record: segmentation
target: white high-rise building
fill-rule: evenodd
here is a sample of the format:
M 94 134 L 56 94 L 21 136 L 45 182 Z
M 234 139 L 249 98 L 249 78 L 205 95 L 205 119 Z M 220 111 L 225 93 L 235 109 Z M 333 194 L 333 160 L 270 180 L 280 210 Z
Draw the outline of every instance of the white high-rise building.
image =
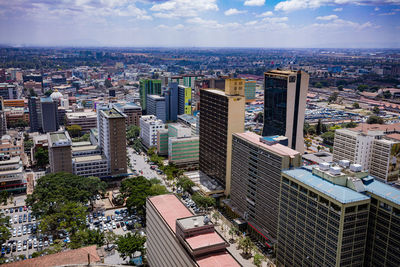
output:
M 164 129 L 165 127 L 164 123 L 155 116 L 153 115 L 145 115 L 140 118 L 140 135 L 143 145 L 148 148 L 157 146 L 157 131 L 161 129 Z

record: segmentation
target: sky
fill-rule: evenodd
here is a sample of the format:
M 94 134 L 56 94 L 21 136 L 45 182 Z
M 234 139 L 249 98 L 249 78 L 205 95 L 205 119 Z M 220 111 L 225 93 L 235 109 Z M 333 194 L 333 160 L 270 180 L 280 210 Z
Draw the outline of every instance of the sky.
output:
M 252 47 L 275 48 L 400 48 L 400 0 L 0 0 L 0 44 L 20 46 L 92 46 L 155 47 Z

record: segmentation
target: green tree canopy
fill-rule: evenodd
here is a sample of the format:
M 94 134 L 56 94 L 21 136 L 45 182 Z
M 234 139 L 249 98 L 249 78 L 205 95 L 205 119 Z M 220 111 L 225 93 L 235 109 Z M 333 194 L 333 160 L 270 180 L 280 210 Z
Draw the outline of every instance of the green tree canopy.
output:
M 362 84 L 360 85 L 358 85 L 357 90 L 362 91 L 360 92 L 367 90 L 368 90 L 369 86 L 368 88 L 368 85 Z
M 120 255 L 124 260 L 128 257 L 133 259 L 134 253 L 138 251 L 142 253 L 143 256 L 145 252 L 145 250 L 144 245 L 146 241 L 146 237 L 141 236 L 138 232 L 134 232 L 136 233 L 129 233 L 123 236 L 119 236 L 116 242 L 117 246 L 117 250 L 120 254 Z
M 216 205 L 216 200 L 213 198 L 212 197 L 204 196 L 198 193 L 196 193 L 192 195 L 192 199 L 199 207 L 206 208 L 211 207 Z
M 360 106 L 358 102 L 354 102 L 352 106 L 354 109 L 359 109 L 360 107 Z
M 140 127 L 136 126 L 137 125 L 132 125 L 127 128 L 127 139 L 128 141 L 132 140 L 132 141 L 138 138 L 140 133 Z
M 92 230 L 86 229 L 84 230 L 80 230 L 78 231 L 73 235 L 70 237 L 71 242 L 69 245 L 70 248 L 74 249 L 86 246 L 92 245 L 96 245 L 99 247 L 104 245 L 105 241 L 105 234 L 101 232 L 98 230 Z
M 34 155 L 34 157 L 36 161 L 36 166 L 44 168 L 49 163 L 48 150 L 41 147 L 40 148 L 39 146 Z
M 387 90 L 383 92 L 383 97 L 387 99 L 390 99 L 392 96 L 391 92 L 388 90 Z
M 323 140 L 324 143 L 329 145 L 333 145 L 334 139 L 335 134 L 334 131 L 329 131 L 324 133 L 320 136 L 324 139 Z
M 71 136 L 72 137 L 79 137 L 81 135 L 82 127 L 79 125 L 71 125 L 66 127 L 68 132 Z
M 369 124 L 384 124 L 384 122 L 383 118 L 380 117 L 375 115 L 372 115 L 368 117 L 367 122 Z
M 4 216 L 4 214 L 2 213 L 0 213 L 0 244 L 2 244 L 6 242 L 11 236 L 11 234 L 8 228 L 9 227 L 10 227 L 9 221 L 10 217 L 8 216 Z
M 33 215 L 39 215 L 41 216 L 51 214 L 60 209 L 61 205 L 71 202 L 78 202 L 83 205 L 87 204 L 91 197 L 97 194 L 105 191 L 106 183 L 101 181 L 98 177 L 83 177 L 63 172 L 55 173 L 49 174 L 39 179 L 33 194 L 27 196 L 26 204 L 32 206 Z
M 184 191 L 189 192 L 194 185 L 195 187 L 195 183 L 193 181 L 186 177 L 181 177 L 178 179 L 177 186 L 182 188 Z
M 374 106 L 373 110 L 372 110 L 374 114 L 377 114 L 377 116 L 380 112 L 380 110 L 378 106 Z
M 53 92 L 50 88 L 49 91 L 48 89 L 45 93 L 45 96 L 49 97 Z

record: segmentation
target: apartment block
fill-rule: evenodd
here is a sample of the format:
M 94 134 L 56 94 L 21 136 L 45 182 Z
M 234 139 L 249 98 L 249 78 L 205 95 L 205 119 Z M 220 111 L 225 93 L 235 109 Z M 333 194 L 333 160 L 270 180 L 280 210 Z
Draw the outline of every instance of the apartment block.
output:
M 400 142 L 398 141 L 383 139 L 378 140 L 374 140 L 371 151 L 371 155 L 369 171 L 371 175 L 383 181 L 390 182 L 396 181 L 399 179 L 400 163 Z
M 22 157 L 22 156 L 24 152 L 24 144 L 23 139 L 24 138 L 7 135 L 2 135 L 0 141 L 0 158 L 3 157 L 7 157 L 11 158 L 12 157 Z
M 194 165 L 198 165 L 199 161 L 199 139 L 198 135 L 193 137 L 170 137 L 168 141 L 168 158 L 169 162 L 179 166 L 185 165 L 185 166 L 189 165 L 193 166 Z
M 67 172 L 72 173 L 72 157 L 71 148 L 72 142 L 68 132 L 53 132 L 47 134 L 48 142 L 48 148 L 50 168 L 52 173 L 61 172 Z
M 165 128 L 165 127 L 164 123 L 155 116 L 153 115 L 145 115 L 140 118 L 140 126 L 141 130 L 140 133 L 140 137 L 142 141 L 142 143 L 146 148 L 155 147 L 157 146 L 157 131 Z
M 277 135 L 286 136 L 289 140 L 289 147 L 303 153 L 304 151 L 304 144 L 303 129 L 308 88 L 309 80 L 309 75 L 303 71 L 297 71 L 272 70 L 264 73 L 264 87 L 265 91 L 264 96 L 264 117 L 263 136 L 272 136 Z
M 267 247 L 271 247 L 276 243 L 278 223 L 279 198 L 281 175 L 281 171 L 302 165 L 300 153 L 271 139 L 267 139 L 251 132 L 233 134 L 232 149 L 232 172 L 230 201 L 226 202 L 234 213 L 246 220 L 248 225 L 247 229 L 253 236 Z
M 229 245 L 214 229 L 213 225 L 205 215 L 193 215 L 175 195 L 171 194 L 149 197 L 146 202 L 147 242 L 147 258 L 149 265 L 156 267 L 171 266 L 179 267 L 198 266 L 204 267 L 227 266 L 233 267 L 240 266 L 239 264 L 226 249 Z
M 214 89 L 204 89 L 200 91 L 200 159 L 199 167 L 202 172 L 214 179 L 215 179 L 225 186 L 225 194 L 230 195 L 231 163 L 232 139 L 232 133 L 237 133 L 244 132 L 245 101 L 244 92 L 244 82 L 240 79 L 231 80 L 227 79 L 225 82 L 225 91 Z

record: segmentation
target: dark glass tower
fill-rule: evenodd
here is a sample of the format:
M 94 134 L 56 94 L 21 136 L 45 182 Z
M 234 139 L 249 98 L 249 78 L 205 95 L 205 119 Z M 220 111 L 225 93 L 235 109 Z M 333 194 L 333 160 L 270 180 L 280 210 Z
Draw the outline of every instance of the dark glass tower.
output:
M 264 86 L 265 90 L 264 99 L 264 117 L 263 136 L 269 136 L 280 135 L 288 137 L 289 141 L 289 147 L 303 153 L 304 147 L 303 132 L 304 116 L 308 87 L 309 75 L 301 70 L 297 72 L 293 71 L 273 70 L 268 72 L 264 73 Z

